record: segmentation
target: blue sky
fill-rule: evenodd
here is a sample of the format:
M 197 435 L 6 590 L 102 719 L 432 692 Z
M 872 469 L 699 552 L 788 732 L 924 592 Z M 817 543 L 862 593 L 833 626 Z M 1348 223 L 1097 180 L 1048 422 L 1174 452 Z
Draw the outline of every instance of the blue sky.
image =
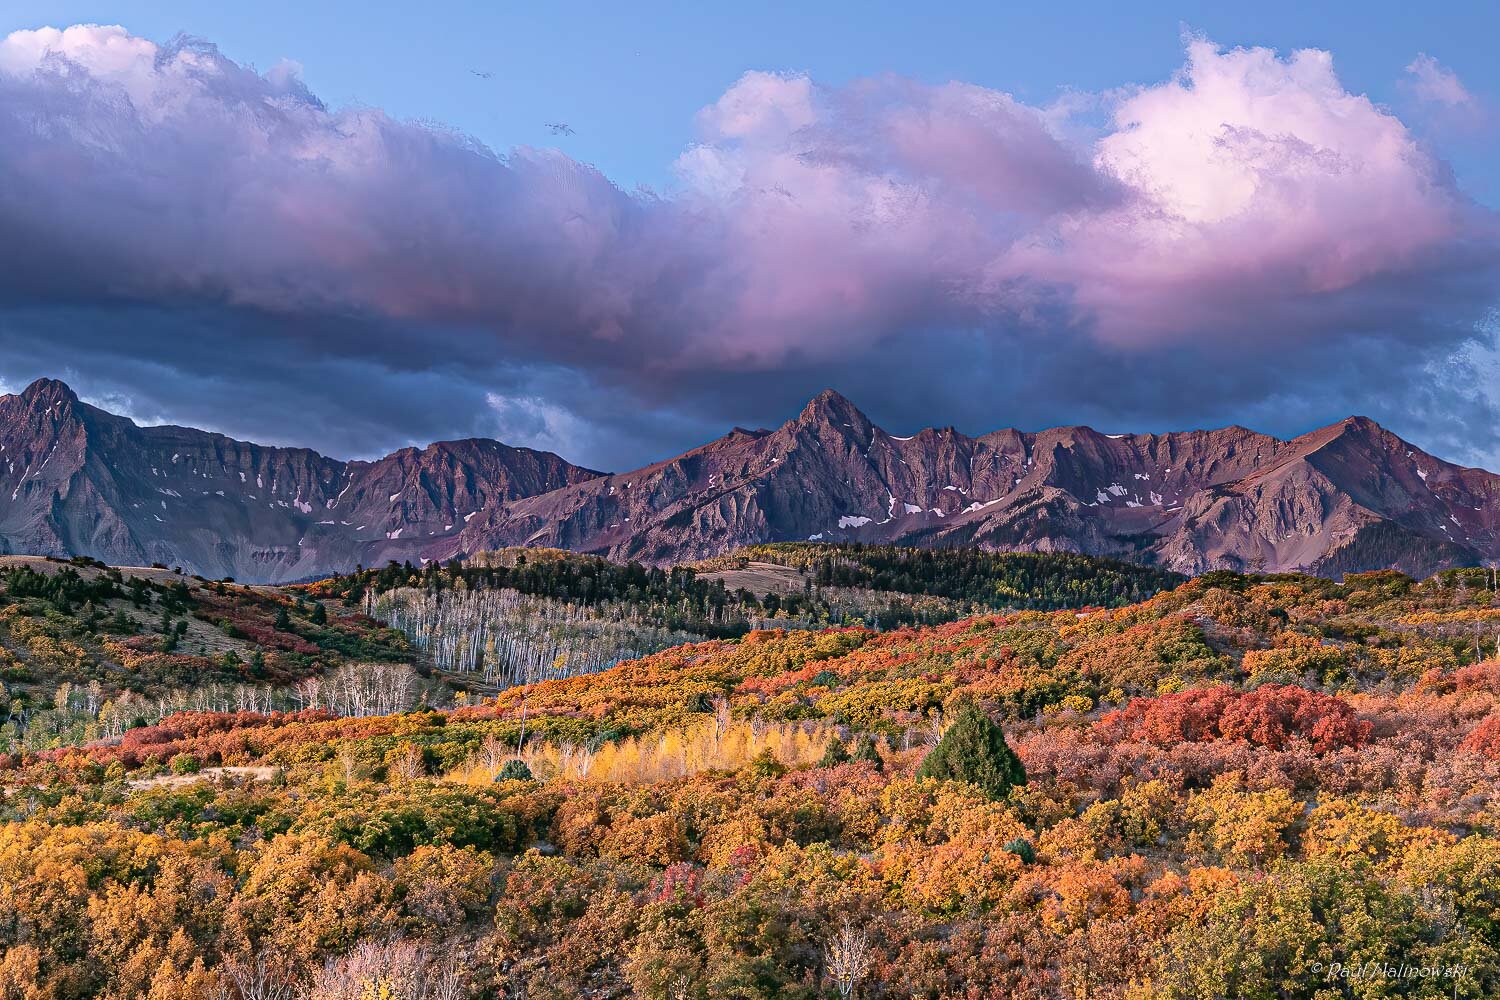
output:
M 1439 454 L 1500 465 L 1493 353 L 1500 270 L 1497 27 L 1494 4 L 976 4 L 681 4 L 10 2 L 0 9 L 0 170 L 13 179 L 0 210 L 0 389 L 42 374 L 66 377 L 89 398 L 145 421 L 173 421 L 360 458 L 435 438 L 482 434 L 554 450 L 597 468 L 623 469 L 699 443 L 732 425 L 774 425 L 822 387 L 838 387 L 895 432 L 948 422 L 968 431 L 1085 422 L 1113 432 L 1241 423 L 1288 436 L 1360 411 Z M 122 32 L 36 33 L 33 28 L 122 24 Z M 180 32 L 211 46 L 169 47 Z

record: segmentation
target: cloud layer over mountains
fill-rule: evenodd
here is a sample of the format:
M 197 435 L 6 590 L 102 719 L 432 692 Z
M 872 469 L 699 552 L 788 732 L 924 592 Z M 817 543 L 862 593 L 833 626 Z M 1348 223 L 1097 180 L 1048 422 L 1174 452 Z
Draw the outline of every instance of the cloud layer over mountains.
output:
M 727 422 L 770 424 L 828 384 L 866 402 L 885 426 L 937 415 L 971 430 L 1084 421 L 1131 430 L 1239 422 L 1285 432 L 1366 410 L 1428 446 L 1473 455 L 1496 451 L 1495 414 L 1470 360 L 1492 333 L 1500 242 L 1494 213 L 1466 198 L 1443 161 L 1388 110 L 1342 87 L 1328 52 L 1225 48 L 1191 38 L 1184 65 L 1164 81 L 1036 108 L 984 87 L 880 77 L 831 88 L 804 76 L 749 72 L 698 115 L 700 142 L 680 154 L 668 192 L 623 191 L 595 169 L 552 149 L 489 150 L 464 135 L 369 108 L 327 108 L 287 65 L 259 74 L 200 42 L 155 43 L 112 27 L 17 32 L 0 42 L 0 329 L 1 379 L 68 373 L 80 387 L 148 419 L 174 419 L 345 454 L 378 452 L 408 440 L 484 432 L 553 448 L 594 467 L 625 468 L 692 442 Z M 1462 82 L 1427 56 L 1412 64 L 1418 88 L 1453 114 Z

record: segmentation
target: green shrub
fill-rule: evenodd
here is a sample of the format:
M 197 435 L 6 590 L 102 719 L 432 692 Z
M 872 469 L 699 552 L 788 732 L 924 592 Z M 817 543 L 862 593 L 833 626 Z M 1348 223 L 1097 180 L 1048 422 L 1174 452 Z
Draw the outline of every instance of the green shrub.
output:
M 1014 786 L 1023 784 L 1027 781 L 1023 764 L 1006 742 L 1001 727 L 995 723 L 973 702 L 966 702 L 957 710 L 957 716 L 939 743 L 924 759 L 917 773 L 917 777 L 968 782 L 976 786 L 991 799 L 998 801 Z
M 518 758 L 513 758 L 506 761 L 496 776 L 495 781 L 535 781 L 534 776 L 529 767 L 524 761 Z
M 819 768 L 831 768 L 849 762 L 850 756 L 842 742 L 836 734 L 830 740 L 823 756 L 818 763 Z
M 192 754 L 182 753 L 172 757 L 170 761 L 170 769 L 174 774 L 183 775 L 199 773 L 201 766 L 199 762 Z

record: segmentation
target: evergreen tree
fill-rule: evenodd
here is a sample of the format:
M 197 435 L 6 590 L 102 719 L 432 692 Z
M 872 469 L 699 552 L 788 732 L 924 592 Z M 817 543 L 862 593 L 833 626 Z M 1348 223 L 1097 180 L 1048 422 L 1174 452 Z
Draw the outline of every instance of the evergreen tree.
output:
M 1003 850 L 1015 855 L 1020 858 L 1022 862 L 1029 865 L 1035 863 L 1035 851 L 1030 842 L 1023 838 L 1014 838 L 1002 846 Z
M 291 625 L 289 616 L 285 605 L 278 607 L 274 626 L 277 631 L 291 631 Z
M 878 751 L 874 737 L 869 734 L 864 734 L 856 741 L 852 761 L 866 761 L 872 763 L 877 770 L 883 770 L 884 762 Z
M 939 743 L 924 759 L 917 773 L 917 777 L 968 782 L 978 787 L 992 800 L 1002 799 L 1012 786 L 1026 784 L 1025 767 L 1006 742 L 1001 727 L 995 723 L 973 702 L 966 702 L 959 708 L 955 719 Z
M 524 761 L 518 758 L 513 758 L 506 761 L 495 778 L 496 782 L 517 780 L 526 781 L 534 780 L 534 776 L 529 767 Z
M 835 734 L 830 740 L 823 756 L 818 763 L 819 768 L 831 768 L 849 762 L 850 757 L 843 743 Z
M 749 771 L 758 778 L 773 778 L 778 777 L 785 773 L 787 768 L 776 756 L 774 752 L 768 747 L 755 756 L 749 764 Z

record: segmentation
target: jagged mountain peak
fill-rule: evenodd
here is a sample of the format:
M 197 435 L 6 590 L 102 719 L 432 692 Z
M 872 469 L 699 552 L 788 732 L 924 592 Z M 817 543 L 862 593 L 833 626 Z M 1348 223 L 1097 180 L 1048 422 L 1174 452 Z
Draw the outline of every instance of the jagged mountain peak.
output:
M 115 564 L 138 565 L 157 562 L 209 576 L 272 582 L 309 578 L 393 558 L 419 560 L 453 538 L 485 508 L 598 476 L 551 454 L 476 438 L 405 449 L 375 461 L 343 462 L 304 448 L 265 447 L 186 427 L 139 425 L 82 403 L 65 382 L 42 378 L 17 395 L 0 397 L 0 552 L 92 556 Z
M 1399 441 L 1398 437 L 1370 418 L 1361 416 L 1351 416 L 1310 431 L 1293 439 L 1288 443 L 1296 447 L 1316 447 L 1341 438 L 1355 440 L 1387 442 L 1392 440 Z
M 34 381 L 18 394 L 0 399 L 9 399 L 13 409 L 37 415 L 46 414 L 63 417 L 72 417 L 83 405 L 79 398 L 67 384 L 57 379 L 42 378 Z
M 43 377 L 33 381 L 18 395 L 29 403 L 53 403 L 65 401 L 76 404 L 80 399 L 67 383 L 60 380 Z
M 804 425 L 819 423 L 832 423 L 849 424 L 859 427 L 872 426 L 867 416 L 847 398 L 832 388 L 820 392 L 807 403 L 793 423 Z
M 1364 418 L 1354 417 L 1289 442 L 1239 426 L 1184 432 L 1106 435 L 1084 424 L 1029 432 L 1002 429 L 975 439 L 945 427 L 897 437 L 877 428 L 845 396 L 823 392 L 770 437 L 731 434 L 677 458 L 492 511 L 461 539 L 461 552 L 518 544 L 548 545 L 658 563 L 698 558 L 751 542 L 815 539 L 1105 554 L 1195 571 L 1223 568 L 1341 572 L 1390 565 L 1416 572 L 1500 555 L 1500 478 L 1478 471 L 1467 479 Z

